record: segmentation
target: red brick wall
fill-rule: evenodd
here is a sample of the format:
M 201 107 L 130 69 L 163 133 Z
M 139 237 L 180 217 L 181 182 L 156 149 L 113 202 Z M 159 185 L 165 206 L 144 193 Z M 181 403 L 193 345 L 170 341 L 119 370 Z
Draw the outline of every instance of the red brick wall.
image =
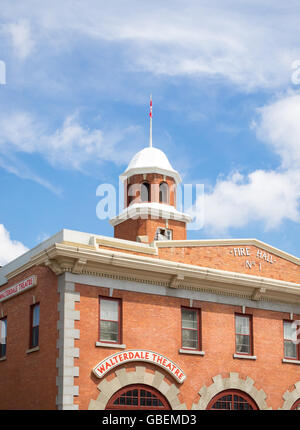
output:
M 282 396 L 287 389 L 292 389 L 295 382 L 299 381 L 299 367 L 292 364 L 282 363 L 283 353 L 283 319 L 288 319 L 290 314 L 284 313 L 246 308 L 246 313 L 253 314 L 254 353 L 257 357 L 256 361 L 237 359 L 232 359 L 235 352 L 234 319 L 235 312 L 241 312 L 241 307 L 198 301 L 193 301 L 193 306 L 201 308 L 202 318 L 202 348 L 205 352 L 205 357 L 179 354 L 178 350 L 181 346 L 181 305 L 189 306 L 189 300 L 146 294 L 114 290 L 113 297 L 122 298 L 123 326 L 123 334 L 122 343 L 126 344 L 126 349 L 147 349 L 159 352 L 174 361 L 186 374 L 186 379 L 182 385 L 178 385 L 181 392 L 181 400 L 190 409 L 193 403 L 199 400 L 198 392 L 201 387 L 212 383 L 212 377 L 219 374 L 228 377 L 230 372 L 238 372 L 241 378 L 251 377 L 254 381 L 257 389 L 263 389 L 267 395 L 267 404 L 275 410 L 283 405 Z M 109 295 L 108 289 L 81 285 L 76 284 L 76 290 L 80 292 L 80 302 L 76 304 L 76 309 L 80 311 L 80 321 L 76 321 L 76 328 L 80 328 L 80 339 L 75 341 L 75 346 L 80 348 L 80 358 L 75 359 L 75 365 L 80 367 L 79 377 L 74 380 L 80 387 L 80 396 L 74 399 L 81 409 L 87 409 L 91 399 L 97 399 L 99 392 L 97 386 L 101 380 L 92 375 L 92 370 L 96 364 L 108 356 L 121 350 L 94 346 L 98 338 L 99 306 L 98 295 Z M 114 377 L 115 368 L 105 377 L 109 380 Z M 169 383 L 175 381 L 166 374 Z M 133 368 L 133 363 L 124 367 Z M 155 366 L 145 365 L 150 370 Z M 294 319 L 300 319 L 300 315 L 295 315 Z
M 300 283 L 300 266 L 290 261 L 253 246 L 200 246 L 198 247 L 179 247 L 159 248 L 159 258 L 189 264 L 229 271 L 244 273 L 251 275 L 261 276 L 291 282 Z M 238 255 L 234 255 L 234 248 L 248 248 L 250 256 Z M 268 262 L 263 258 L 256 257 L 258 249 L 262 254 L 266 252 L 266 257 L 270 259 L 267 254 L 272 255 L 272 259 L 273 263 Z M 251 269 L 245 264 L 247 259 L 250 263 L 255 262 Z M 261 268 L 259 265 L 261 262 Z
M 33 275 L 37 275 L 37 286 L 30 289 L 0 304 L 0 309 L 7 318 L 7 350 L 6 354 L 7 360 L 0 362 L 0 409 L 56 409 L 56 397 L 57 393 L 56 380 L 57 371 L 56 366 L 56 359 L 58 355 L 56 344 L 58 334 L 57 327 L 58 314 L 57 307 L 58 298 L 57 287 L 57 278 L 50 269 L 43 267 L 35 267 L 17 276 L 1 287 L 2 290 Z M 40 350 L 26 355 L 29 345 L 30 307 L 33 302 L 34 295 L 36 302 L 40 302 L 40 319 L 39 342 Z
M 165 219 L 128 219 L 114 227 L 114 237 L 116 238 L 134 241 L 136 241 L 137 236 L 148 236 L 148 242 L 151 243 L 154 239 L 156 231 L 158 227 L 166 228 L 166 223 Z M 173 240 L 186 240 L 186 225 L 184 222 L 172 220 L 169 220 L 167 228 L 173 231 Z

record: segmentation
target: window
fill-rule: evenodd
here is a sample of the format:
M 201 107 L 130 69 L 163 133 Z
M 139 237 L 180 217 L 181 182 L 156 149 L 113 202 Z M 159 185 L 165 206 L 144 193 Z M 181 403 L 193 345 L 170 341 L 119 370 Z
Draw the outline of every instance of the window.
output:
M 154 388 L 149 386 L 144 385 L 130 385 L 123 388 L 113 395 L 109 401 L 105 409 L 110 410 L 115 409 L 120 410 L 124 409 L 129 410 L 133 409 L 140 410 L 169 410 L 171 409 L 169 404 L 162 394 Z
M 187 349 L 200 350 L 200 309 L 185 308 L 181 308 L 182 326 L 182 348 Z
M 216 410 L 257 410 L 258 408 L 255 402 L 247 394 L 242 392 L 238 390 L 226 390 L 216 395 L 209 404 L 207 409 Z
M 235 327 L 236 349 L 236 353 L 243 354 L 252 355 L 253 351 L 252 344 L 253 343 L 252 336 L 252 317 L 244 315 L 235 315 Z
M 38 347 L 39 343 L 39 330 L 40 310 L 40 306 L 39 304 L 35 304 L 31 306 L 31 318 L 30 339 L 30 348 Z
M 121 343 L 120 328 L 121 300 L 117 299 L 100 298 L 100 335 L 99 337 L 101 342 L 114 343 Z
M 157 228 L 154 240 L 172 240 L 172 230 L 171 230 L 164 228 Z
M 160 203 L 164 203 L 168 204 L 169 202 L 169 188 L 167 183 L 166 182 L 162 182 L 159 186 L 159 201 Z
M 150 184 L 147 182 L 145 182 L 141 184 L 141 188 L 140 195 L 141 202 L 149 202 L 151 201 Z
M 299 360 L 299 348 L 297 336 L 297 325 L 292 321 L 284 321 L 284 358 Z
M 5 357 L 6 355 L 6 350 L 7 332 L 7 318 L 2 318 L 0 321 L 0 358 Z

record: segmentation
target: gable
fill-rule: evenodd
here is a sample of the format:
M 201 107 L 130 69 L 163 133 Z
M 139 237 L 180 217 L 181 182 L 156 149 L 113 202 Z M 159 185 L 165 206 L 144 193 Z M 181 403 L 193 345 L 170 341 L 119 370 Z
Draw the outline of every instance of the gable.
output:
M 276 279 L 291 282 L 300 283 L 300 259 L 256 240 L 249 239 L 243 241 L 239 240 L 197 241 L 183 241 L 176 243 L 156 243 L 159 250 L 159 258 L 178 262 L 223 270 Z

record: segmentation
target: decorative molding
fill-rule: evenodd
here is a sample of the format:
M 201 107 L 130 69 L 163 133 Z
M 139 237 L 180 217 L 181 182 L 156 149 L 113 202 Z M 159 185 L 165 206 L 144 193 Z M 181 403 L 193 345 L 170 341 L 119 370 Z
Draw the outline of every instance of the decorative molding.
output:
M 130 281 L 135 281 L 154 285 L 158 285 L 198 291 L 208 292 L 219 295 L 233 296 L 255 301 L 268 301 L 293 304 L 300 304 L 300 284 L 269 278 L 260 277 L 243 273 L 227 271 L 166 260 L 104 249 L 79 248 L 81 247 L 58 243 L 31 258 L 31 266 L 38 265 L 46 265 L 58 275 L 67 272 L 72 272 L 74 268 L 82 271 L 78 273 L 96 276 L 103 276 Z M 7 278 L 13 275 L 8 273 Z
M 266 288 L 259 288 L 255 289 L 253 293 L 251 298 L 256 301 L 261 299 L 262 296 L 265 292 L 266 294 Z
M 87 263 L 87 259 L 83 258 L 78 258 L 75 262 L 72 268 L 72 273 L 78 274 L 82 273 L 83 269 L 86 265 Z
M 179 287 L 179 283 L 184 280 L 184 275 L 175 275 L 171 277 L 171 280 L 169 284 L 169 288 L 177 288 Z
M 55 259 L 50 259 L 48 257 L 44 263 L 45 266 L 50 268 L 56 275 L 61 275 L 64 271 L 60 265 Z
M 293 391 L 289 391 L 287 390 L 283 395 L 284 402 L 283 405 L 279 410 L 290 410 L 295 402 L 300 398 L 300 381 L 299 381 L 294 384 L 295 389 Z
M 242 379 L 239 377 L 239 373 L 231 372 L 228 378 L 223 378 L 221 374 L 218 375 L 212 378 L 213 382 L 209 387 L 204 385 L 200 390 L 198 394 L 200 395 L 200 400 L 192 405 L 192 410 L 205 410 L 212 399 L 218 394 L 223 391 L 230 389 L 237 389 L 242 391 L 248 394 L 255 402 L 260 410 L 264 410 L 271 409 L 266 402 L 266 393 L 262 389 L 258 390 L 254 385 L 254 381 L 249 377 Z
M 136 384 L 145 384 L 158 390 L 167 400 L 173 410 L 185 410 L 187 409 L 185 404 L 180 402 L 178 395 L 180 392 L 175 383 L 170 385 L 164 381 L 165 375 L 162 371 L 158 369 L 153 373 L 147 372 L 146 367 L 139 365 L 135 365 L 135 371 L 126 372 L 126 368 L 123 367 L 115 371 L 115 377 L 109 381 L 105 379 L 99 383 L 98 388 L 101 391 L 96 400 L 91 399 L 88 408 L 90 410 L 104 410 L 111 397 L 119 390 L 127 385 Z

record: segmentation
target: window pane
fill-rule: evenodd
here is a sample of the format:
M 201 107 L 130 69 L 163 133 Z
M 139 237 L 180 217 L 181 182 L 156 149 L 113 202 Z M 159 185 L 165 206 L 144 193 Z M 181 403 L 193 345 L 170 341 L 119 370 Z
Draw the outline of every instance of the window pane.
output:
M 0 344 L 0 357 L 4 357 L 6 354 L 6 344 Z
M 115 300 L 109 300 L 101 299 L 100 302 L 100 319 L 112 321 L 118 321 L 118 318 L 119 302 Z
M 112 341 L 117 342 L 118 340 L 118 322 L 108 321 L 100 321 L 100 340 L 105 341 Z
M 284 344 L 284 353 L 285 357 L 293 358 L 297 358 L 297 345 L 294 343 L 290 341 L 285 341 Z
M 38 326 L 39 324 L 39 319 L 40 307 L 39 305 L 35 305 L 33 308 L 33 327 Z
M 6 341 L 7 321 L 6 319 L 2 319 L 4 320 L 0 320 L 0 343 L 2 344 L 6 343 Z
M 37 326 L 35 327 L 33 327 L 32 332 L 32 343 L 31 347 L 35 347 L 38 346 L 39 342 L 39 327 Z
M 237 316 L 236 317 L 235 321 L 236 333 L 245 335 L 249 335 L 250 334 L 250 330 L 249 317 Z
M 185 348 L 189 348 L 198 349 L 198 332 L 195 330 L 187 330 L 183 329 L 182 332 L 182 347 Z
M 141 186 L 141 195 L 140 195 L 142 203 L 143 202 L 148 202 L 150 199 L 150 185 L 147 183 L 142 183 Z
M 249 354 L 251 352 L 250 347 L 250 338 L 249 336 L 241 335 L 236 335 L 236 352 L 239 353 L 247 353 Z
M 284 339 L 289 340 L 296 341 L 297 339 L 297 326 L 291 322 L 284 322 Z
M 188 328 L 197 329 L 197 311 L 188 309 L 182 309 L 182 328 Z

